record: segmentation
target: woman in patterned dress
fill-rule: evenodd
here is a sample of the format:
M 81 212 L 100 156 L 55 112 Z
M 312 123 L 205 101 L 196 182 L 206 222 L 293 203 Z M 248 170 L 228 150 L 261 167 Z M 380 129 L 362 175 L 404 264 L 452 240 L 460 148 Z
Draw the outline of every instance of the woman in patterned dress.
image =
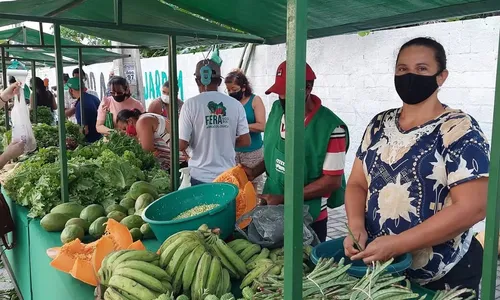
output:
M 402 108 L 391 109 L 375 116 L 367 127 L 347 185 L 345 203 L 349 226 L 362 249 L 356 249 L 351 238 L 347 237 L 344 242 L 345 254 L 355 260 L 361 259 L 368 264 L 377 261 L 384 261 L 405 253 L 412 253 L 414 262 L 406 274 L 414 281 L 432 290 L 445 289 L 446 284 L 451 287 L 462 286 L 478 291 L 482 268 L 482 249 L 470 228 L 485 217 L 489 168 L 489 144 L 475 119 L 460 110 L 451 108 L 439 102 L 438 91 L 447 79 L 446 56 L 443 46 L 430 38 L 416 38 L 403 45 L 398 54 L 394 79 L 396 91 L 403 102 Z

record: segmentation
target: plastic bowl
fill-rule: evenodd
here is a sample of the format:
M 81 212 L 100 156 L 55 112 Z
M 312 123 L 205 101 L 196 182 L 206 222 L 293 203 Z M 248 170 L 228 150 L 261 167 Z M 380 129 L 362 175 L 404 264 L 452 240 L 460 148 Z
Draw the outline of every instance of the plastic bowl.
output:
M 339 261 L 341 258 L 345 258 L 345 264 L 353 264 L 347 271 L 348 274 L 354 277 L 361 278 L 366 274 L 367 266 L 362 260 L 352 261 L 345 256 L 343 243 L 344 237 L 342 237 L 322 243 L 313 248 L 311 255 L 311 261 L 315 264 L 318 262 L 319 258 L 334 258 L 335 261 Z M 412 255 L 408 253 L 395 258 L 394 262 L 387 268 L 387 272 L 397 275 L 403 272 L 411 266 L 412 260 Z
M 206 224 L 211 228 L 221 228 L 221 238 L 225 239 L 233 233 L 235 227 L 236 211 L 236 206 L 235 199 L 238 194 L 238 187 L 232 184 L 226 183 L 208 183 L 190 187 L 176 191 L 166 195 L 149 205 L 143 212 L 142 216 L 143 220 L 149 224 L 156 237 L 159 241 L 163 241 L 173 234 L 183 230 L 197 230 L 202 224 Z M 171 220 L 181 213 L 199 205 L 206 205 L 208 204 L 220 204 L 215 208 L 198 215 L 183 219 L 177 220 Z

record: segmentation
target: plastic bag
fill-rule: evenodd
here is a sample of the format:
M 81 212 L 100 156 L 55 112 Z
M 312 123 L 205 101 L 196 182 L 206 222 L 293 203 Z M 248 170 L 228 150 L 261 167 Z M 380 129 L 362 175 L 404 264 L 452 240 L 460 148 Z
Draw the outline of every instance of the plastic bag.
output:
M 181 175 L 180 174 L 181 183 L 178 189 L 180 190 L 181 189 L 186 188 L 191 186 L 191 182 L 190 171 L 189 167 L 185 167 L 187 168 L 181 168 L 179 171 Z
M 284 246 L 284 228 L 285 224 L 284 219 L 284 205 L 268 205 L 266 206 L 257 206 L 251 211 L 241 216 L 237 221 L 235 226 L 236 230 L 251 242 L 267 248 L 276 248 Z M 313 221 L 312 217 L 309 213 L 309 207 L 306 205 L 303 206 L 303 215 L 304 219 L 303 224 L 303 245 L 310 245 L 315 246 L 320 242 L 315 232 L 310 226 Z M 245 230 L 240 229 L 239 225 L 241 222 L 249 217 L 251 218 L 251 222 Z
M 35 137 L 32 129 L 32 125 L 30 119 L 30 114 L 29 109 L 24 98 L 24 92 L 22 88 L 18 91 L 20 92 L 19 96 L 16 95 L 14 98 L 14 106 L 11 111 L 12 127 L 12 141 L 23 141 L 25 144 L 24 149 L 24 153 L 29 153 L 34 151 L 37 147 Z

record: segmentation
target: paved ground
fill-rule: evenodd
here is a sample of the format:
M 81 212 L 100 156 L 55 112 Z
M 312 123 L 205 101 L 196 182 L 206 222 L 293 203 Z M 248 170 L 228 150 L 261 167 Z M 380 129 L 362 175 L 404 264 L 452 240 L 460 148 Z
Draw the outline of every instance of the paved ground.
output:
M 333 238 L 342 237 L 347 235 L 347 230 L 345 225 L 346 221 L 346 217 L 344 207 L 340 207 L 329 211 L 328 234 L 328 238 L 333 239 Z M 497 268 L 496 291 L 496 295 L 495 299 L 500 300 L 500 259 L 497 263 Z

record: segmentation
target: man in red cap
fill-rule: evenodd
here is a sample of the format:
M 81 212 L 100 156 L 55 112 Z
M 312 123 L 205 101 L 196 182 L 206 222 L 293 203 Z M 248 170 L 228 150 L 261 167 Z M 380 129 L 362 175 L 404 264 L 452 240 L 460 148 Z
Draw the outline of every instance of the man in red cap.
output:
M 310 66 L 306 63 L 306 92 L 304 96 L 305 114 L 304 124 L 305 128 L 305 155 L 304 200 L 314 221 L 312 227 L 322 242 L 326 240 L 328 215 L 327 207 L 334 207 L 342 205 L 345 181 L 343 177 L 345 161 L 345 156 L 348 146 L 348 132 L 346 124 L 330 110 L 322 105 L 320 99 L 311 93 L 316 77 Z M 286 61 L 279 65 L 276 73 L 275 82 L 266 92 L 266 94 L 274 93 L 279 96 L 279 101 L 274 102 L 266 124 L 264 135 L 264 161 L 252 169 L 244 167 L 250 180 L 265 172 L 267 176 L 260 203 L 270 205 L 284 204 L 285 143 Z

